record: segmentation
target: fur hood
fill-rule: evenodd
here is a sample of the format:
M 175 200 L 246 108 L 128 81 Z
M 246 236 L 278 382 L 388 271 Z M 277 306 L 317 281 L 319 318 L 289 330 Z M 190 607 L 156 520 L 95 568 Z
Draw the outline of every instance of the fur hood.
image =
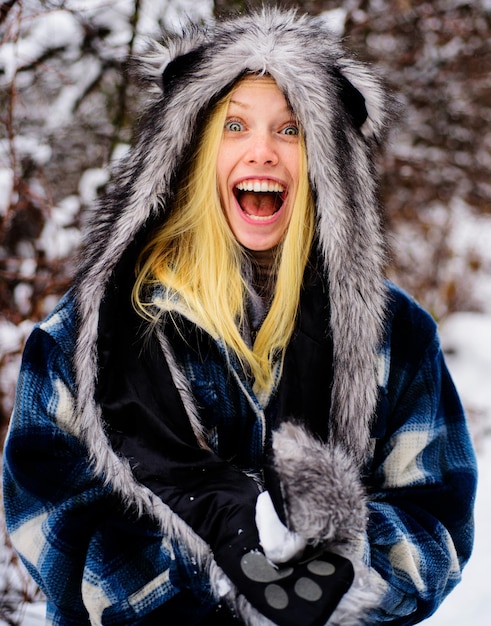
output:
M 351 457 L 360 461 L 366 456 L 370 424 L 377 400 L 376 364 L 385 311 L 385 291 L 383 280 L 385 249 L 379 210 L 373 160 L 374 150 L 384 137 L 390 115 L 390 100 L 380 83 L 365 66 L 346 54 L 338 39 L 330 33 L 321 19 L 270 9 L 200 28 L 188 24 L 180 33 L 167 36 L 164 44 L 155 44 L 138 60 L 142 76 L 149 85 L 152 97 L 134 145 L 116 173 L 110 189 L 94 213 L 76 283 L 79 318 L 79 338 L 75 358 L 81 429 L 89 431 L 94 412 L 94 373 L 97 369 L 97 339 L 99 311 L 109 279 L 117 272 L 132 244 L 156 221 L 164 220 L 171 206 L 180 169 L 195 142 L 197 130 L 205 112 L 244 72 L 269 73 L 284 93 L 304 131 L 308 157 L 309 176 L 316 200 L 318 237 L 322 263 L 329 280 L 332 337 L 334 349 L 334 377 L 332 393 L 332 438 L 343 443 Z

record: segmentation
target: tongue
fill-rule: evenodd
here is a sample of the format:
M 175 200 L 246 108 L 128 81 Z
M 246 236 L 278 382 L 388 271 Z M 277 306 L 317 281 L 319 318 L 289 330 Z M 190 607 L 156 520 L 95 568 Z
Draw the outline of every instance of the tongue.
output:
M 270 216 L 274 214 L 279 207 L 279 203 L 277 200 L 278 196 L 274 193 L 243 192 L 240 196 L 239 200 L 242 210 L 249 215 L 262 216 Z

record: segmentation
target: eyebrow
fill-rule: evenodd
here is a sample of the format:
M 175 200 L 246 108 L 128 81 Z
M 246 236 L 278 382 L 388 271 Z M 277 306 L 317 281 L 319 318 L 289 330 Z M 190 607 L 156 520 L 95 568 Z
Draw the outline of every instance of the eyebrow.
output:
M 237 100 L 231 99 L 230 102 L 230 104 L 234 104 L 240 107 L 245 108 L 250 108 L 250 105 L 239 101 Z
M 250 109 L 251 105 L 237 100 L 231 99 L 229 105 L 233 104 L 236 105 L 241 108 L 246 109 Z M 297 120 L 296 116 L 290 107 L 287 105 L 285 108 L 285 110 L 290 116 L 292 120 Z

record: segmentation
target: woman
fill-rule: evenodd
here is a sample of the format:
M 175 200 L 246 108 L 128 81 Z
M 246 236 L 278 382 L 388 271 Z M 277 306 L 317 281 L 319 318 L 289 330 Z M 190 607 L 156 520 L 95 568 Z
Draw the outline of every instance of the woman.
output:
M 142 59 L 142 67 L 161 89 L 148 110 L 137 141 L 94 216 L 76 283 L 50 317 L 36 328 L 27 343 L 4 461 L 5 508 L 11 540 L 48 599 L 48 623 L 59 624 L 357 624 L 415 624 L 433 612 L 458 580 L 471 551 L 475 461 L 463 412 L 443 360 L 434 322 L 410 298 L 384 280 L 384 245 L 377 202 L 373 158 L 389 118 L 390 99 L 369 71 L 345 53 L 320 20 L 272 9 L 202 28 L 191 27 Z

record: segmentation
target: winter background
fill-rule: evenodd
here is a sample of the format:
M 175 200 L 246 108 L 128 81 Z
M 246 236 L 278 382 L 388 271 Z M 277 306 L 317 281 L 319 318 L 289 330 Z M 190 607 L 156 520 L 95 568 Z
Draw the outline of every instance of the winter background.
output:
M 383 174 L 381 190 L 392 248 L 391 276 L 417 298 L 437 319 L 448 363 L 467 410 L 478 455 L 480 478 L 476 510 L 476 541 L 474 553 L 461 583 L 427 624 L 431 626 L 488 626 L 491 613 L 491 585 L 488 572 L 491 559 L 491 384 L 491 0 L 334 0 L 315 1 L 282 2 L 321 14 L 359 56 L 377 67 L 400 98 L 403 114 L 380 163 Z M 243 2 L 232 0 L 9 0 L 0 4 L 0 428 L 3 437 L 8 426 L 22 346 L 34 323 L 47 314 L 69 283 L 80 233 L 95 196 L 104 189 L 110 167 L 127 149 L 133 123 L 142 104 L 142 89 L 132 76 L 129 58 L 144 46 L 146 36 L 156 34 L 161 26 L 175 27 L 185 14 L 199 20 L 242 7 Z M 0 521 L 0 624 L 41 625 L 44 621 L 44 601 L 12 551 Z

